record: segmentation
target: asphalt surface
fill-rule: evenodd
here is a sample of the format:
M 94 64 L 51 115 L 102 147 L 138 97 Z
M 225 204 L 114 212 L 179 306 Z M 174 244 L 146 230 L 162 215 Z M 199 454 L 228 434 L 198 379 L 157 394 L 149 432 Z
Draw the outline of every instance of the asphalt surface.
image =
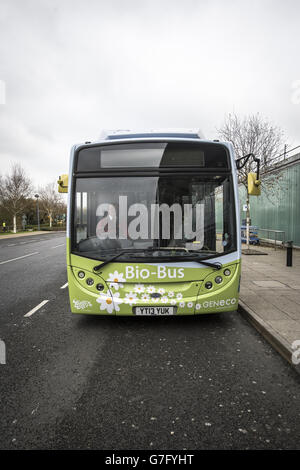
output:
M 70 314 L 67 289 L 60 289 L 66 282 L 64 233 L 0 240 L 0 338 L 5 341 L 7 354 L 6 364 L 0 364 L 0 449 L 175 449 L 300 449 L 300 377 L 238 313 L 180 318 L 132 318 L 77 316 Z M 24 316 L 44 300 L 50 301 L 30 316 Z M 27 254 L 31 256 L 9 261 Z

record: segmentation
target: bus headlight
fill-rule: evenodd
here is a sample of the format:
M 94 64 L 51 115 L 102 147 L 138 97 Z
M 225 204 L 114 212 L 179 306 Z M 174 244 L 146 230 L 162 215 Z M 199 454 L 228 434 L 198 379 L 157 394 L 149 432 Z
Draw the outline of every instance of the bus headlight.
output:
M 226 276 L 230 276 L 231 273 L 230 268 L 229 270 L 228 268 L 224 270 L 224 275 Z
M 213 284 L 211 283 L 213 282 L 209 281 L 205 283 L 205 287 L 208 289 L 211 289 Z
M 217 276 L 215 279 L 216 284 L 220 284 L 222 281 L 222 276 Z
M 78 277 L 81 279 L 83 279 L 85 277 L 85 273 L 83 271 L 79 271 L 78 273 Z
M 88 284 L 86 285 L 92 286 L 94 284 L 94 280 L 91 278 L 87 278 L 86 283 Z

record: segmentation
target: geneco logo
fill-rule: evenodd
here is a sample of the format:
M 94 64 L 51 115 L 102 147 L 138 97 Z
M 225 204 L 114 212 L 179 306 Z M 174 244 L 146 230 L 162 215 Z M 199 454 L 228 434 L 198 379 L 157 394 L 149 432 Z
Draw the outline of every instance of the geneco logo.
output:
M 6 346 L 4 341 L 2 340 L 0 340 L 0 364 L 6 364 Z
M 237 299 L 235 298 L 230 298 L 226 299 L 208 301 L 204 301 L 201 305 L 201 303 L 198 303 L 196 307 L 197 309 L 198 310 L 202 308 L 219 308 L 234 305 L 237 303 Z
M 292 356 L 292 363 L 296 365 L 300 364 L 300 340 L 296 340 L 292 343 L 292 347 L 291 345 L 293 351 Z

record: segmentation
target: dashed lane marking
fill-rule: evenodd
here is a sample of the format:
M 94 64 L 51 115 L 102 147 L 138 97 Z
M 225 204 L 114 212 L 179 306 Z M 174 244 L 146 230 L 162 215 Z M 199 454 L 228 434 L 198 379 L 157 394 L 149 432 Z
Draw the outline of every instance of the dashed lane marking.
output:
M 19 257 L 4 261 L 0 262 L 0 265 L 3 264 L 18 260 L 24 258 L 38 254 L 39 254 L 39 252 L 35 252 L 33 253 L 32 253 L 25 255 Z
M 68 282 L 66 283 L 62 286 L 61 285 L 60 289 L 64 289 L 68 286 Z
M 38 310 L 42 307 L 47 303 L 49 302 L 49 300 L 45 300 L 43 301 L 27 313 L 23 316 L 26 317 L 30 317 L 32 315 Z

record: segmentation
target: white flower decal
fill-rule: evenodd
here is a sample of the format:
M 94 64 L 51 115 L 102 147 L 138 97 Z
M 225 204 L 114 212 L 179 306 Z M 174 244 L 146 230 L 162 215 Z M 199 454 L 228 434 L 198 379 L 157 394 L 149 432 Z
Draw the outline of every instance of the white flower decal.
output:
M 145 290 L 145 288 L 143 284 L 136 284 L 134 288 L 134 291 L 138 293 L 143 293 Z
M 176 296 L 177 299 L 180 300 L 181 300 L 183 296 L 182 297 L 182 293 L 178 293 Z
M 125 303 L 126 303 L 132 306 L 132 305 L 136 303 L 138 299 L 137 298 L 136 293 L 132 292 L 125 294 L 126 298 L 125 299 Z
M 160 294 L 164 294 L 165 293 L 165 289 L 161 288 L 160 288 L 156 291 Z
M 115 290 L 119 290 L 119 287 L 123 288 L 123 284 L 115 283 L 109 283 L 109 287 L 110 289 L 114 288 Z
M 164 296 L 160 299 L 162 303 L 168 303 L 169 300 L 167 296 Z
M 147 289 L 147 293 L 151 293 L 150 294 L 155 292 L 155 287 L 153 286 L 149 286 Z
M 74 306 L 75 308 L 79 310 L 84 309 L 88 307 L 92 307 L 92 305 L 89 301 L 85 300 L 75 300 L 75 299 L 73 300 Z
M 170 298 L 174 297 L 174 292 L 173 291 L 169 291 L 168 294 L 168 295 Z
M 112 297 L 104 294 L 100 294 L 98 298 L 96 300 L 100 305 L 100 310 L 105 310 L 109 313 L 112 313 L 114 309 L 114 305 Z
M 188 302 L 187 305 L 188 308 L 192 308 L 193 306 L 193 302 Z
M 120 311 L 120 309 L 119 304 L 123 303 L 123 299 L 121 297 L 120 299 L 120 294 L 119 292 L 115 292 L 114 294 L 113 292 L 113 299 L 114 307 L 116 311 Z
M 150 299 L 148 294 L 147 293 L 143 293 L 141 296 L 141 300 L 144 301 L 149 301 Z
M 199 310 L 201 307 L 201 305 L 200 304 L 196 304 L 195 308 L 197 309 L 195 310 Z
M 185 302 L 181 301 L 179 304 L 179 307 L 182 308 L 185 306 Z
M 109 273 L 109 278 L 108 276 L 107 282 L 109 283 L 109 287 L 118 290 L 120 286 L 122 288 L 124 287 L 123 282 L 127 282 L 126 281 L 123 274 L 118 272 L 119 271 L 114 271 L 113 273 Z
M 176 299 L 171 299 L 170 302 L 171 305 L 176 305 Z

